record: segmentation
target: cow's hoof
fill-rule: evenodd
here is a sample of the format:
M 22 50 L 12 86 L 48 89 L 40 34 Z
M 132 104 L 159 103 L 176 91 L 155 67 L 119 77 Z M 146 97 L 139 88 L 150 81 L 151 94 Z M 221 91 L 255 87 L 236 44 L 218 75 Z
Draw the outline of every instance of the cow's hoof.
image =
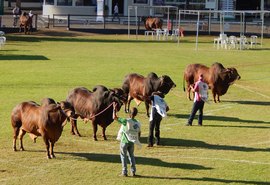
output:
M 93 138 L 94 141 L 98 141 L 97 138 Z
M 20 151 L 25 151 L 25 149 L 24 148 L 20 148 Z

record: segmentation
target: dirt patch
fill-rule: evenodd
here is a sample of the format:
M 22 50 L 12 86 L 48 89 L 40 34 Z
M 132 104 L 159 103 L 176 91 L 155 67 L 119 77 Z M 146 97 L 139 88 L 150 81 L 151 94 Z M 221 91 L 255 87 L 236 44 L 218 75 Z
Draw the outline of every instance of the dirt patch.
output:
M 35 32 L 31 35 L 43 36 L 62 37 L 60 36 L 67 37 L 72 37 L 85 36 L 98 35 L 94 33 L 82 32 L 66 30 L 66 28 L 49 29 L 43 28 L 45 29 L 41 29 L 36 32 Z

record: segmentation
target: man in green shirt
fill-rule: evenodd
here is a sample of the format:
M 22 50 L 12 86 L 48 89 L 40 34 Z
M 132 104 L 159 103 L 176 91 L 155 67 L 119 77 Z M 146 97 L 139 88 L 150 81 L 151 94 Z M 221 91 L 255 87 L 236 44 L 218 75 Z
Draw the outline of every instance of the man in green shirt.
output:
M 134 154 L 134 143 L 140 145 L 139 139 L 140 135 L 140 129 L 141 125 L 140 124 L 135 118 L 137 114 L 138 110 L 135 107 L 130 111 L 129 116 L 130 118 L 127 119 L 123 118 L 118 118 L 115 111 L 114 112 L 114 119 L 117 120 L 120 125 L 121 123 L 121 127 L 118 134 L 118 139 L 121 140 L 120 145 L 120 156 L 122 164 L 122 171 L 121 176 L 127 177 L 127 158 L 128 156 L 131 166 L 131 176 L 136 176 L 136 166 Z

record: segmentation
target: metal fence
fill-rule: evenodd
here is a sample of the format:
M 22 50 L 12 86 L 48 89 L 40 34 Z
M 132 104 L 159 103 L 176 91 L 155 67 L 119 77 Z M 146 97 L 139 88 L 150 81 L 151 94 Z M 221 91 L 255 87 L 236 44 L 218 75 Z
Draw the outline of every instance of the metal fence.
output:
M 144 24 L 140 16 L 137 17 L 133 16 L 128 17 L 126 16 L 119 16 L 119 19 L 112 16 L 83 15 L 61 14 L 54 14 L 52 18 L 48 16 L 35 14 L 33 20 L 33 28 L 38 29 L 63 27 L 69 30 L 78 30 L 87 32 L 104 33 L 108 33 L 115 34 L 119 33 L 128 34 L 128 20 L 130 25 L 131 34 L 135 34 L 135 30 L 137 30 L 139 34 L 143 34 L 145 30 Z M 199 30 L 201 34 L 217 35 L 220 31 L 220 24 L 218 19 L 212 18 L 209 25 L 209 20 L 207 17 L 203 17 L 200 21 Z M 181 17 L 181 26 L 185 34 L 195 34 L 197 26 L 197 16 L 188 15 L 190 16 Z M 262 22 L 256 17 L 246 18 L 245 24 L 245 28 L 244 32 L 247 34 L 251 34 L 260 35 L 262 26 L 261 24 Z M 229 34 L 232 33 L 240 33 L 240 22 L 237 18 L 229 20 L 226 20 L 224 27 L 224 31 Z M 169 28 L 169 30 L 178 29 L 178 24 L 177 15 L 170 15 L 169 21 L 167 15 L 164 14 L 161 18 L 163 19 L 163 28 Z M 13 28 L 13 15 L 3 15 L 0 30 L 4 28 Z M 268 16 L 265 20 L 263 28 L 265 37 L 269 37 L 270 33 L 270 20 Z

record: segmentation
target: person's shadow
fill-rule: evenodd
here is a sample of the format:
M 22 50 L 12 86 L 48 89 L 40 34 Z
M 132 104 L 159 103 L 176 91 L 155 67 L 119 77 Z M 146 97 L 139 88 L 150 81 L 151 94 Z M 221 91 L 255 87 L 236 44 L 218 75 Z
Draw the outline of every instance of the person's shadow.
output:
M 176 168 L 191 170 L 209 170 L 213 168 L 203 166 L 201 165 L 186 163 L 171 163 L 163 161 L 159 159 L 155 158 L 142 157 L 136 156 L 136 164 L 148 165 L 153 166 L 163 167 Z M 115 163 L 119 163 L 120 161 L 120 156 L 115 154 L 92 153 L 84 153 L 78 152 L 80 153 L 70 152 L 54 152 L 57 153 L 75 156 L 80 158 L 84 160 L 91 161 L 100 162 Z

